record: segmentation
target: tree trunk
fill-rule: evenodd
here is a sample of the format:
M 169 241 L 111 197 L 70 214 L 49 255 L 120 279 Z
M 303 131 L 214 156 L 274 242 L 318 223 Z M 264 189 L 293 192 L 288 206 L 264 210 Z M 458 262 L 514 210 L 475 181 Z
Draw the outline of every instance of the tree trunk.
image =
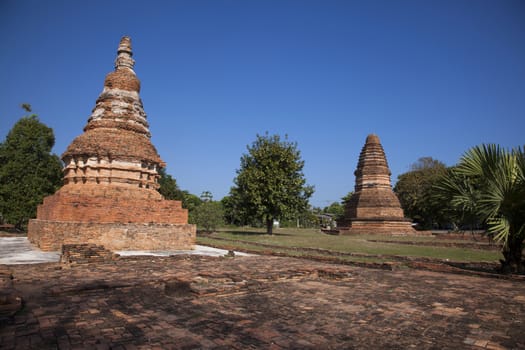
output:
M 522 261 L 523 239 L 509 238 L 509 240 L 503 248 L 502 254 L 503 254 L 505 260 L 501 260 L 501 269 L 503 273 L 520 273 L 525 271 L 524 261 Z
M 267 218 L 266 220 L 266 224 L 267 234 L 272 235 L 273 235 L 273 218 Z

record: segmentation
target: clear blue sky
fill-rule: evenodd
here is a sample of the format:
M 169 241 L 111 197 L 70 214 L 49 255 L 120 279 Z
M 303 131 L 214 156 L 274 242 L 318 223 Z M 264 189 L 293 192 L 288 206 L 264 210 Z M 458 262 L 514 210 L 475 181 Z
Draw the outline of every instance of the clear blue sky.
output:
M 525 2 L 520 0 L 350 1 L 225 0 L 189 1 L 54 1 L 0 0 L 0 140 L 25 112 L 19 107 L 22 102 L 30 103 L 43 122 L 54 129 L 56 138 L 54 152 L 60 155 L 74 138 L 80 134 L 102 89 L 105 75 L 112 70 L 119 39 L 124 35 L 131 36 L 136 63 L 135 70 L 142 83 L 141 95 L 152 133 L 152 140 L 180 187 L 198 195 L 208 189 L 218 200 L 228 193 L 241 157 L 258 133 L 288 134 L 291 141 L 296 141 L 305 161 L 304 173 L 309 184 L 315 185 L 316 191 L 311 201 L 314 206 L 324 206 L 339 199 L 354 188 L 354 174 L 359 154 L 368 133 L 378 133 L 387 154 L 393 181 L 420 157 L 430 156 L 449 165 L 454 165 L 468 148 L 483 143 L 497 143 L 507 148 L 525 144 Z

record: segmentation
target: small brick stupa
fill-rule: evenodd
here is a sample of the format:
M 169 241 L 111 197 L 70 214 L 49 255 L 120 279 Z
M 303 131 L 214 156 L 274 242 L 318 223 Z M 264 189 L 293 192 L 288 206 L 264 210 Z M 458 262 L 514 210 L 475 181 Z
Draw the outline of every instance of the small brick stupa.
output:
M 120 42 L 114 70 L 106 76 L 103 89 L 89 118 L 83 134 L 74 139 L 62 156 L 65 165 L 64 170 L 63 186 L 53 195 L 46 197 L 37 210 L 37 218 L 29 221 L 28 234 L 30 241 L 44 250 L 59 250 L 63 244 L 77 244 L 88 243 L 101 245 L 111 250 L 151 250 L 192 249 L 195 243 L 196 226 L 188 224 L 188 214 L 179 201 L 165 200 L 158 191 L 158 170 L 165 165 L 151 142 L 149 127 L 140 97 L 140 82 L 134 72 L 130 37 L 123 37 Z
M 356 179 L 355 190 L 345 207 L 345 220 L 343 220 L 342 225 L 339 229 L 340 234 L 385 234 L 398 235 L 417 234 L 411 225 L 411 221 L 405 218 L 399 201 L 391 186 L 390 177 L 391 173 L 389 169 L 384 150 L 377 135 L 371 134 L 367 138 L 360 154 L 357 168 L 355 172 Z

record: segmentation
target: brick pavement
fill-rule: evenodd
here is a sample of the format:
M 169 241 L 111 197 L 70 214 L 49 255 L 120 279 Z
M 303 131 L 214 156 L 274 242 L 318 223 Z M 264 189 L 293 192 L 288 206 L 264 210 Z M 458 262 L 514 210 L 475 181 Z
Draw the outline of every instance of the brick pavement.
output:
M 408 269 L 389 271 L 320 263 L 306 260 L 265 256 L 225 258 L 189 256 L 150 257 L 128 257 L 102 263 L 67 266 L 58 263 L 0 266 L 13 275 L 12 285 L 23 299 L 25 305 L 11 321 L 0 324 L 0 348 L 5 349 L 326 349 L 371 349 L 378 348 L 401 349 L 525 349 L 525 283 L 521 281 L 503 280 Z

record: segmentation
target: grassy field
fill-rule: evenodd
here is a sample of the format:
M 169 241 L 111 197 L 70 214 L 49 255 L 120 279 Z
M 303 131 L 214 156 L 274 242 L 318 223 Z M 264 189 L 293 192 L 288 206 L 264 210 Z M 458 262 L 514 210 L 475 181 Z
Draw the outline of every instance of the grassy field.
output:
M 419 257 L 464 262 L 496 262 L 503 257 L 500 252 L 487 250 L 452 247 L 445 247 L 401 244 L 367 241 L 371 239 L 376 240 L 424 242 L 441 242 L 438 238 L 431 236 L 408 237 L 404 236 L 399 237 L 393 236 L 367 235 L 338 236 L 323 234 L 319 230 L 309 229 L 276 229 L 273 235 L 268 235 L 261 229 L 244 229 L 234 229 L 222 230 L 209 236 L 197 236 L 197 243 L 202 244 L 241 250 L 282 252 L 293 256 L 312 255 L 312 252 L 301 251 L 301 248 L 325 249 L 332 252 L 349 253 L 368 256 L 349 256 L 344 258 L 353 260 L 368 260 L 376 262 L 382 262 L 391 260 L 388 256 Z M 314 255 L 326 255 L 318 252 Z M 293 247 L 299 249 L 289 250 Z

